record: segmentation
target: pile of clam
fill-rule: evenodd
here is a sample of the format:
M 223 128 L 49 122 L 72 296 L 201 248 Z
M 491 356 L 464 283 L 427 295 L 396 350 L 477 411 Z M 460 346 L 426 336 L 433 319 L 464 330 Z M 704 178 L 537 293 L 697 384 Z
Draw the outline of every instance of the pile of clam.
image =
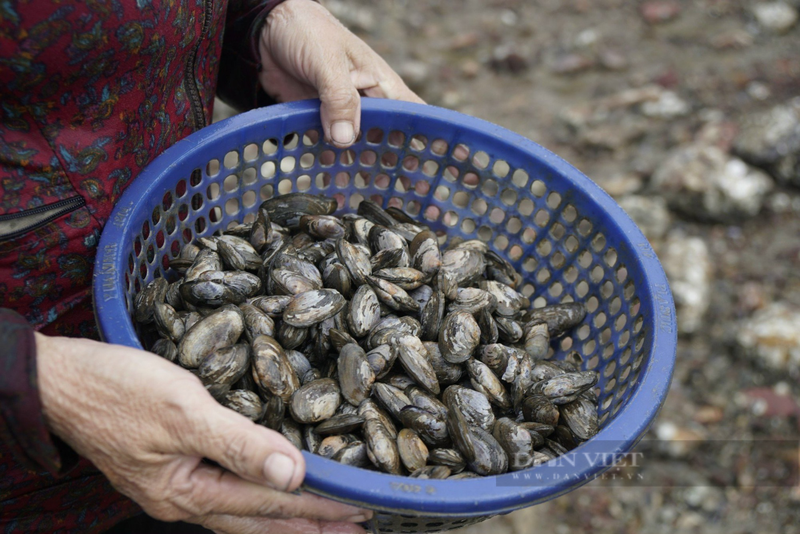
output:
M 337 201 L 305 194 L 289 194 L 265 201 L 254 221 L 186 246 L 169 265 L 181 278 L 171 283 L 158 277 L 135 297 L 134 318 L 149 350 L 194 372 L 219 402 L 256 422 L 280 432 L 298 447 L 349 465 L 424 478 L 466 478 L 524 469 L 563 454 L 597 433 L 596 372 L 580 371 L 581 356 L 574 352 L 561 361 L 549 361 L 551 341 L 583 321 L 586 311 L 581 303 L 565 303 L 532 310 L 529 299 L 516 291 L 522 276 L 482 241 L 453 239 L 443 251 L 435 234 L 402 211 L 363 200 L 356 213 L 333 218 Z

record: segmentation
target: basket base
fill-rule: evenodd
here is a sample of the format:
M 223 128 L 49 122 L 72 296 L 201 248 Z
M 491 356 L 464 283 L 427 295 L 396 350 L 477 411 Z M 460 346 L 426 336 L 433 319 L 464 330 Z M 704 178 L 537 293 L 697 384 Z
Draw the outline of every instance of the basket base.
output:
M 376 513 L 372 520 L 364 525 L 367 531 L 373 534 L 402 533 L 432 533 L 458 529 L 482 522 L 495 516 L 463 517 L 423 517 L 394 514 Z

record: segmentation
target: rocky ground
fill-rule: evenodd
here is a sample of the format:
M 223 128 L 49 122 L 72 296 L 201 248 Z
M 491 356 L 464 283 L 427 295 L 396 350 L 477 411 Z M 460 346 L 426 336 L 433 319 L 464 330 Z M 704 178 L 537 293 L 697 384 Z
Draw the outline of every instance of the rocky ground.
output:
M 331 0 L 323 3 L 383 56 L 425 100 L 494 122 L 531 138 L 575 165 L 609 192 L 643 228 L 666 268 L 678 307 L 680 337 L 677 367 L 668 399 L 648 437 L 668 443 L 643 446 L 646 483 L 635 487 L 595 482 L 558 499 L 463 530 L 471 533 L 694 532 L 726 534 L 800 532 L 800 486 L 796 485 L 800 423 L 800 103 L 800 3 L 723 0 L 625 2 L 621 0 Z M 763 443 L 786 438 L 796 440 L 777 452 Z

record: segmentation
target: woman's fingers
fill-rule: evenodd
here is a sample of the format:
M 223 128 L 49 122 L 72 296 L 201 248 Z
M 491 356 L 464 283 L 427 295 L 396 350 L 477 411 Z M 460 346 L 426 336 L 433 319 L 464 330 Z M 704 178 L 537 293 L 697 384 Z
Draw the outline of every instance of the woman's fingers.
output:
M 363 522 L 371 517 L 371 512 L 306 493 L 298 495 L 274 490 L 259 484 L 247 481 L 230 472 L 204 464 L 198 464 L 194 469 L 184 473 L 180 471 L 176 472 L 172 482 L 176 490 L 173 504 L 195 516 L 202 516 L 219 514 L 246 517 L 268 517 L 278 519 L 286 519 L 294 517 L 330 521 Z
M 305 519 L 277 520 L 239 517 L 224 515 L 215 515 L 204 519 L 202 525 L 220 534 L 365 534 L 364 529 L 354 523 L 334 522 L 323 522 Z
M 316 85 L 321 102 L 320 112 L 324 131 L 327 139 L 340 147 L 350 146 L 355 140 L 358 134 L 360 126 L 361 105 L 358 89 L 352 82 L 350 74 L 350 67 L 346 57 L 340 56 L 331 61 L 316 63 L 319 71 L 315 77 L 317 81 Z
M 188 454 L 205 457 L 215 461 L 246 480 L 267 485 L 280 491 L 292 491 L 299 487 L 305 475 L 305 463 L 301 453 L 279 433 L 253 423 L 244 417 L 215 403 L 210 402 L 201 409 L 195 410 L 190 432 L 183 439 L 184 446 Z

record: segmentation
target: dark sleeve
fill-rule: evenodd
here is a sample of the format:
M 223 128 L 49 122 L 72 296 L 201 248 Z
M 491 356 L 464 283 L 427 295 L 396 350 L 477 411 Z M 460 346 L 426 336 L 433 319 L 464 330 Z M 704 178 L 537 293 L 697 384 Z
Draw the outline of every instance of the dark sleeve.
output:
M 57 475 L 71 467 L 77 460 L 77 455 L 51 434 L 45 424 L 37 383 L 36 356 L 34 330 L 23 317 L 11 310 L 0 308 L 0 441 L 3 445 L 0 453 L 11 450 L 19 461 L 31 469 L 37 471 L 45 470 Z
M 217 89 L 217 95 L 221 100 L 239 111 L 243 111 L 276 103 L 261 89 L 258 79 L 260 67 L 260 57 L 258 49 L 260 31 L 270 11 L 285 0 L 231 0 L 229 3 L 223 40 Z

